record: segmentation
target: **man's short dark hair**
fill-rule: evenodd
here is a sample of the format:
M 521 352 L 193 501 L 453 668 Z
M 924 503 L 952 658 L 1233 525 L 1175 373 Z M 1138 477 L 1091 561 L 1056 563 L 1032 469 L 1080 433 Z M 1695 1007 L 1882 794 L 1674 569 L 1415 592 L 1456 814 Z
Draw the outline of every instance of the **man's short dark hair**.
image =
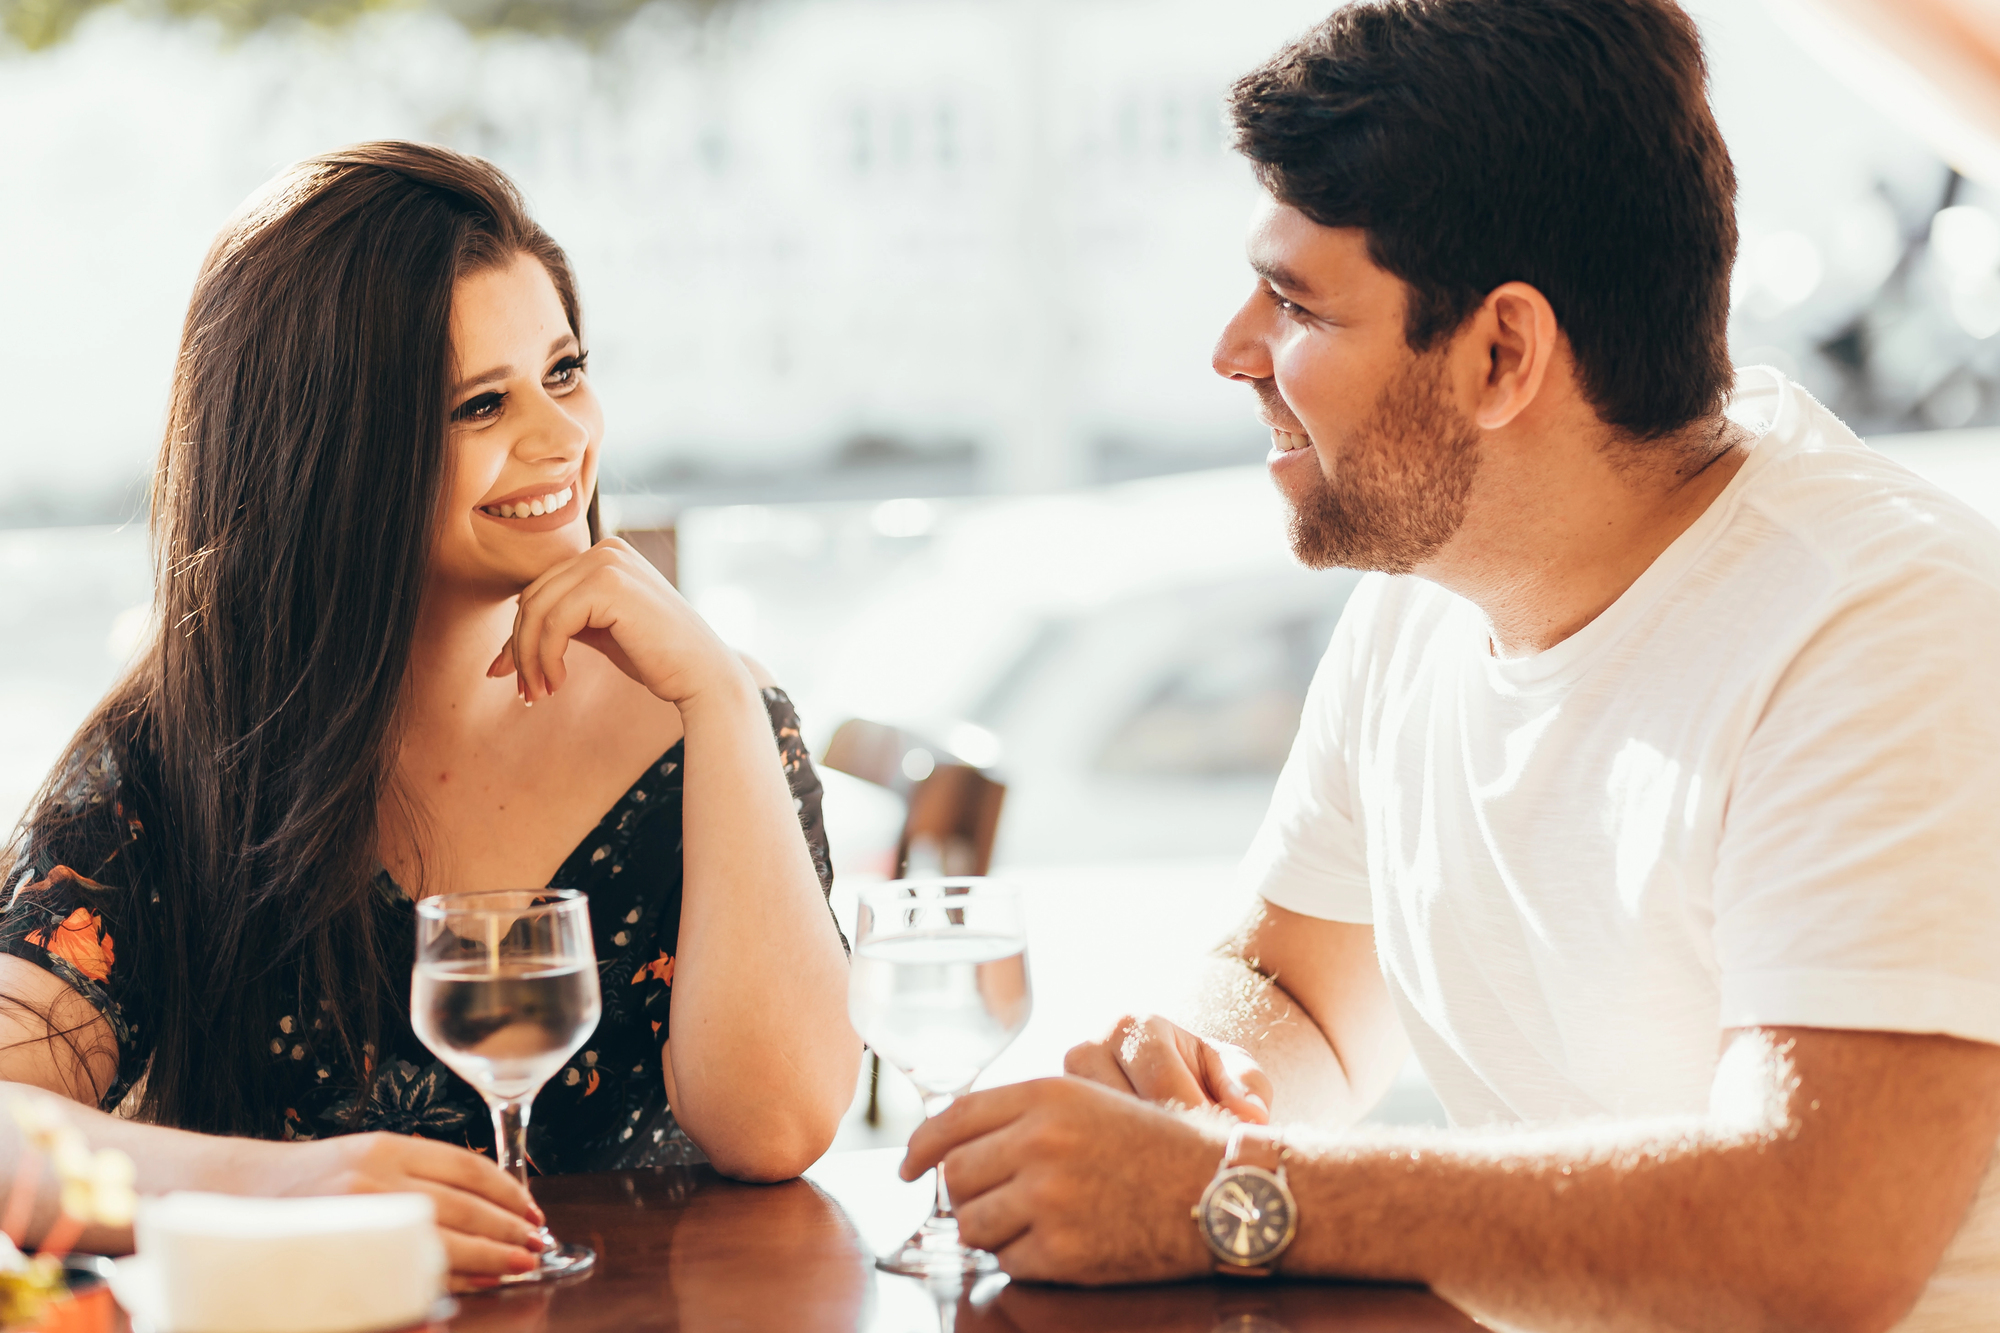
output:
M 1603 421 L 1637 438 L 1655 439 L 1716 413 L 1732 379 L 1727 340 L 1729 285 L 1737 242 L 1734 169 L 1706 98 L 1706 70 L 1696 26 L 1672 0 L 1372 0 L 1344 7 L 1235 84 L 1228 101 L 1236 142 L 1272 195 L 1323 226 L 1364 228 L 1373 260 L 1409 286 L 1406 341 L 1420 353 L 1459 328 L 1493 289 L 1510 280 L 1527 281 L 1547 296 L 1574 352 L 1583 390 Z

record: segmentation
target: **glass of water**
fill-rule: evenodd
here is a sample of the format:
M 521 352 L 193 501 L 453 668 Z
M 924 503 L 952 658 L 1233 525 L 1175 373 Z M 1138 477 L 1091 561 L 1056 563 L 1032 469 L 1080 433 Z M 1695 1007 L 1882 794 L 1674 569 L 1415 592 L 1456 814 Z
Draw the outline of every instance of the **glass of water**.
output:
M 878 1055 L 908 1076 L 921 1094 L 927 1118 L 944 1110 L 1011 1043 L 1028 1021 L 1032 1006 L 1021 903 L 1013 888 L 975 877 L 894 881 L 861 890 L 848 1008 L 856 1030 Z M 999 1265 L 993 1254 L 961 1245 L 941 1169 L 936 1172 L 936 1201 L 931 1215 L 899 1249 L 878 1259 L 880 1269 L 917 1276 L 991 1271 Z
M 546 889 L 438 895 L 417 902 L 418 936 L 412 995 L 412 1020 L 415 1033 L 440 1060 L 482 1094 L 493 1114 L 497 1163 L 527 1186 L 525 1135 L 535 1094 L 582 1046 L 597 1025 L 602 1007 L 586 897 L 575 891 Z M 592 1267 L 596 1256 L 588 1246 L 557 1243 L 544 1227 L 539 1268 L 502 1281 L 536 1282 L 583 1273 Z

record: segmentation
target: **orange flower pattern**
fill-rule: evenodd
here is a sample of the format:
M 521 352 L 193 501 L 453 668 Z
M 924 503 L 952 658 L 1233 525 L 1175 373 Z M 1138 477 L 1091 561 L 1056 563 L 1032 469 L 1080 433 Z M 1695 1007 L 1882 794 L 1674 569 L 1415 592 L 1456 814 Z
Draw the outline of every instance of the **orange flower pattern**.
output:
M 538 1094 L 529 1133 L 529 1158 L 537 1170 L 560 1173 L 701 1161 L 701 1152 L 679 1128 L 665 1099 L 661 1049 L 669 1021 L 681 911 L 683 746 L 675 744 L 635 783 L 563 863 L 552 884 L 587 893 L 602 985 L 603 1017 L 583 1049 Z M 108 1109 L 121 1101 L 152 1059 L 152 1023 L 139 978 L 149 974 L 147 948 L 165 947 L 147 928 L 149 907 L 159 899 L 128 878 L 143 873 L 144 856 L 122 855 L 161 835 L 125 807 L 116 768 L 104 753 L 74 758 L 61 799 L 91 811 L 109 852 L 74 864 L 95 865 L 94 879 L 25 847 L 0 926 L 0 949 L 57 973 L 108 1018 L 119 1045 L 119 1074 L 99 1104 Z M 419 1042 L 406 1021 L 407 990 L 382 1000 L 395 1022 L 350 1065 L 328 1036 L 331 1000 L 300 996 L 300 1004 L 272 1017 L 265 1044 L 283 1090 L 283 1122 L 270 1126 L 270 1137 L 305 1140 L 364 1130 L 411 1133 L 459 1144 L 491 1156 L 491 1123 L 481 1098 Z M 774 689 L 763 692 L 811 858 L 825 889 L 832 884 L 817 781 L 789 699 Z M 376 876 L 375 936 L 399 951 L 401 976 L 407 977 L 415 927 L 413 903 L 384 871 Z
M 77 972 L 93 981 L 100 982 L 107 980 L 115 961 L 112 937 L 104 930 L 102 918 L 79 906 L 54 928 L 52 940 L 47 928 L 29 933 L 24 942 L 47 950 L 49 954 L 66 962 Z

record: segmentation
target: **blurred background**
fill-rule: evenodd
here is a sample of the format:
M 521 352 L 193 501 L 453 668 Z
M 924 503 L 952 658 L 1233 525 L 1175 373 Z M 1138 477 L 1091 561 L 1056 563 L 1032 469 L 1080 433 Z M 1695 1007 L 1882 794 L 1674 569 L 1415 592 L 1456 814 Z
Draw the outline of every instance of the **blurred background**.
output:
M 360 138 L 424 138 L 488 156 L 514 175 L 580 272 L 594 379 L 607 406 L 606 517 L 643 534 L 719 631 L 772 666 L 799 703 L 816 746 L 856 716 L 903 729 L 885 783 L 828 771 L 829 826 L 843 886 L 892 871 L 914 785 L 954 761 L 1007 784 L 992 863 L 1032 887 L 1040 1017 L 990 1078 L 1052 1071 L 1063 1048 L 1129 1005 L 1171 1007 L 1200 955 L 1242 911 L 1229 871 L 1256 824 L 1351 580 L 1291 563 L 1249 399 L 1208 372 L 1213 334 L 1250 288 L 1240 242 L 1255 186 L 1223 141 L 1219 101 L 1232 78 L 1327 11 L 1322 0 L 0 0 L 0 356 L 14 382 L 0 428 L 0 824 L 10 822 L 145 628 L 144 494 L 184 303 L 208 240 L 244 197 L 288 161 Z M 1695 0 L 1710 55 L 1714 101 L 1741 175 L 1742 254 L 1732 298 L 1735 357 L 1791 374 L 1874 441 L 2000 514 L 2000 199 L 1955 169 L 1799 11 L 1799 0 Z M 1380 1114 L 1419 1121 L 1435 1110 L 1412 1075 Z M 856 1143 L 906 1131 L 913 1104 L 888 1087 L 885 1128 L 856 1128 Z

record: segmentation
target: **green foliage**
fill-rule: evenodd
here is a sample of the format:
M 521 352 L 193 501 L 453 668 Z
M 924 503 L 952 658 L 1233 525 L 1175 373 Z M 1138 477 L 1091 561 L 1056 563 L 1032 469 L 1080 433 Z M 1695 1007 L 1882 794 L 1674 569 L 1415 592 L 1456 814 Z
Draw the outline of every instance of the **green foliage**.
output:
M 657 0 L 0 0 L 0 30 L 10 42 L 32 51 L 49 48 L 65 40 L 84 16 L 101 7 L 118 3 L 133 11 L 175 20 L 211 19 L 232 35 L 249 34 L 276 23 L 291 21 L 331 28 L 346 25 L 367 12 L 394 9 L 432 8 L 447 14 L 475 33 L 517 32 L 543 36 L 564 36 L 594 44 L 613 33 L 637 12 Z M 677 7 L 699 15 L 720 7 L 729 0 L 676 0 Z

